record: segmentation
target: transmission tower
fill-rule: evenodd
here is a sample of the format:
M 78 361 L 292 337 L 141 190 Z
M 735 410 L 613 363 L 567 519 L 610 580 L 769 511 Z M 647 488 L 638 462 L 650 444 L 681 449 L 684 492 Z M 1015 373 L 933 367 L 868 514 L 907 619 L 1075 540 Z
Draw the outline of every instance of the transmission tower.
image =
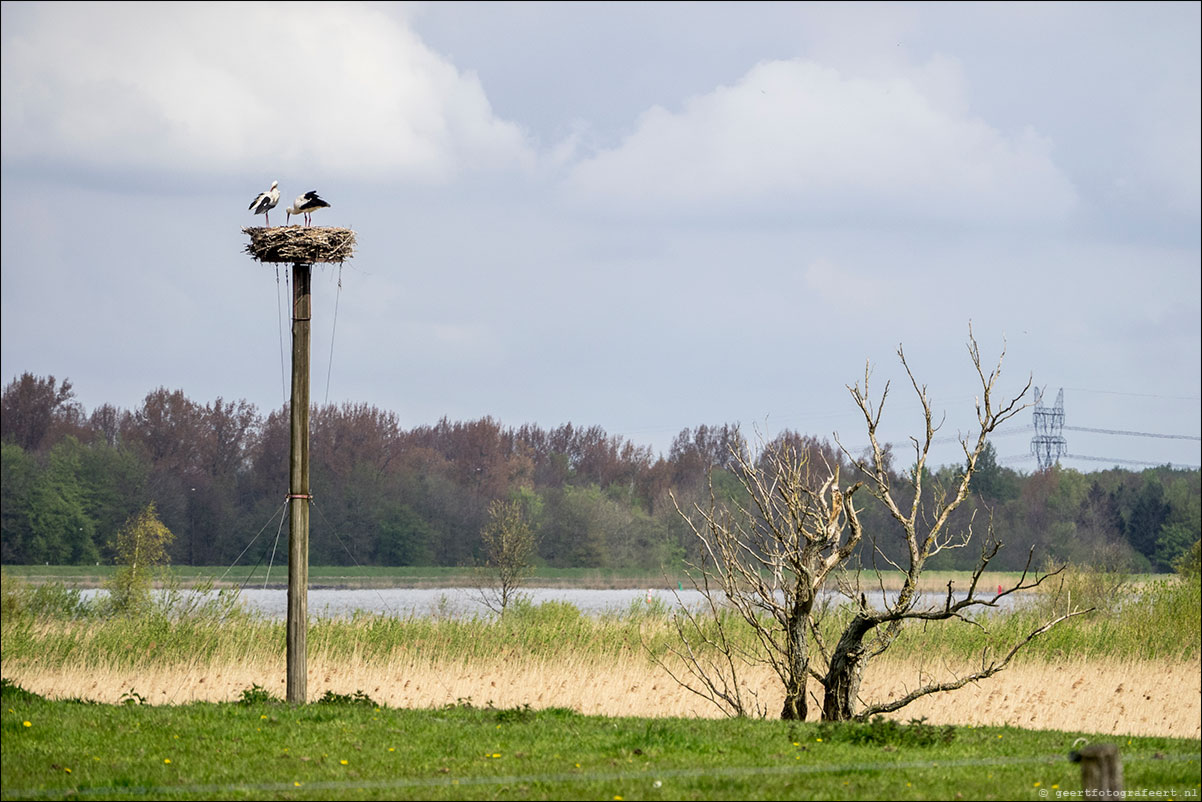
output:
M 1054 407 L 1048 407 L 1043 404 L 1043 392 L 1038 386 L 1035 390 L 1035 400 L 1033 412 L 1035 434 L 1031 442 L 1032 453 L 1036 456 L 1039 470 L 1043 470 L 1055 464 L 1067 453 L 1067 443 L 1062 434 L 1064 426 L 1063 387 L 1059 390 Z

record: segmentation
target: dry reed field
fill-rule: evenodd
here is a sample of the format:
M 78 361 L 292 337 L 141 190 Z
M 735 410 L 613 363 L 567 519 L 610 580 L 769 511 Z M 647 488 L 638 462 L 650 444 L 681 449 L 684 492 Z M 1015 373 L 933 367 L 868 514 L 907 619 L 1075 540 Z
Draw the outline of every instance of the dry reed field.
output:
M 720 717 L 718 707 L 683 688 L 639 654 L 601 661 L 596 656 L 548 661 L 529 658 L 470 663 L 432 662 L 401 654 L 386 661 L 309 656 L 309 699 L 318 699 L 327 691 L 345 695 L 361 690 L 377 702 L 391 707 L 428 708 L 466 702 L 479 707 L 567 707 L 588 715 L 658 717 Z M 925 697 L 892 715 L 902 721 L 924 716 L 932 724 L 1000 725 L 1117 735 L 1202 737 L 1202 667 L 1198 661 L 1166 662 L 1092 660 L 1020 663 L 987 680 L 956 691 Z M 80 698 L 115 704 L 132 691 L 152 704 L 181 704 L 197 701 L 233 701 L 255 684 L 284 697 L 283 658 L 273 661 L 169 667 L 48 669 L 31 664 L 3 665 L 2 675 L 30 691 L 53 698 Z M 892 698 L 916 686 L 924 669 L 916 660 L 883 659 L 869 667 L 864 680 L 862 697 L 873 700 Z M 778 713 L 782 698 L 776 678 L 764 669 L 747 677 L 770 718 Z

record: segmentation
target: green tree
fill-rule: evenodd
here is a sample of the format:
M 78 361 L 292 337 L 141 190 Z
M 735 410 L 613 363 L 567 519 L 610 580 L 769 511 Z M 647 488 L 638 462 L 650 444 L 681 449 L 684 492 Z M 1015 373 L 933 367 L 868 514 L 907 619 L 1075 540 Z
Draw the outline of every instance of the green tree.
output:
M 1002 467 L 997 461 L 996 450 L 992 442 L 987 441 L 979 457 L 973 482 L 974 488 L 978 494 L 988 500 L 999 502 L 1011 501 L 1019 495 L 1019 477 L 1015 471 Z
M 36 458 L 28 453 L 21 446 L 5 442 L 0 447 L 0 559 L 6 564 L 23 564 L 33 562 L 36 558 L 32 553 L 30 516 L 33 490 L 41 471 Z
M 377 549 L 376 555 L 379 564 L 400 566 L 417 565 L 430 565 L 433 561 L 433 552 L 430 545 L 434 538 L 434 533 L 424 519 L 407 505 L 401 504 L 393 504 L 386 509 L 378 526 Z
M 80 443 L 73 437 L 68 437 L 53 447 L 49 454 L 46 469 L 41 473 L 32 489 L 29 518 L 33 560 L 57 564 L 91 564 L 99 561 L 99 552 L 94 541 L 95 522 L 88 513 L 88 491 L 79 479 L 82 459 Z
M 152 575 L 155 568 L 167 562 L 167 547 L 174 537 L 170 530 L 159 520 L 154 503 L 152 502 L 130 520 L 118 531 L 113 547 L 116 553 L 116 562 L 120 566 L 109 583 L 112 606 L 117 611 L 131 611 L 145 605 L 148 601 Z

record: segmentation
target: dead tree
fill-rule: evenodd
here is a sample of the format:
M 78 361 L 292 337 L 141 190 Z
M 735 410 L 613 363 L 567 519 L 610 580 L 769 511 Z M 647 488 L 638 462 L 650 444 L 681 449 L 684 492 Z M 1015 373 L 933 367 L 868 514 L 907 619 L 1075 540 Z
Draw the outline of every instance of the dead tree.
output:
M 964 599 L 954 599 L 954 583 L 950 581 L 942 604 L 919 607 L 919 578 L 928 560 L 942 550 L 967 546 L 972 536 L 972 527 L 958 531 L 949 526 L 953 512 L 969 497 L 971 481 L 988 438 L 999 426 L 1026 408 L 1022 401 L 1031 387 L 1031 381 L 1014 397 L 997 399 L 995 392 L 1005 352 L 987 375 L 970 327 L 968 350 L 983 391 L 976 404 L 977 426 L 974 435 L 959 438 L 966 462 L 949 486 L 937 485 L 924 497 L 927 462 L 938 426 L 934 423 L 930 398 L 925 386 L 919 386 L 900 346 L 897 353 L 924 412 L 923 438 L 911 438 L 915 460 L 904 481 L 909 503 L 899 502 L 892 473 L 888 468 L 885 450 L 876 435 L 888 390 L 888 383 L 875 406 L 869 396 L 867 367 L 863 386 L 848 387 L 864 418 L 870 445 L 868 458 L 859 460 L 843 449 L 865 478 L 868 492 L 885 507 L 902 532 L 906 556 L 901 564 L 891 561 L 893 572 L 901 574 L 902 586 L 895 599 L 881 591 L 882 609 L 870 609 L 865 592 L 853 595 L 858 608 L 827 659 L 828 671 L 819 679 L 824 689 L 823 720 L 861 719 L 896 710 L 925 695 L 955 689 L 1000 672 L 1027 643 L 1040 634 L 1067 619 L 1087 611 L 1068 609 L 1043 624 L 997 659 L 983 655 L 980 669 L 945 682 L 927 683 L 895 701 L 859 707 L 858 692 L 866 663 L 889 648 L 907 621 L 967 620 L 964 615 L 972 608 L 995 607 L 1004 596 L 1036 587 L 1053 574 L 1030 574 L 1032 553 L 1028 555 L 1026 570 L 1015 584 L 991 595 L 978 595 L 980 577 L 1002 545 L 989 536 L 969 581 Z
M 749 691 L 737 680 L 740 665 L 767 662 L 786 690 L 781 718 L 804 720 L 807 714 L 806 683 L 810 675 L 809 642 L 818 595 L 831 572 L 843 564 L 858 545 L 862 532 L 852 501 L 861 484 L 840 488 L 838 466 L 823 465 L 821 470 L 811 472 L 810 455 L 783 441 L 768 445 L 757 461 L 746 447 L 733 453 L 738 474 L 749 499 L 747 507 L 733 501 L 734 511 L 720 508 L 712 497 L 708 511 L 698 508 L 696 520 L 679 509 L 702 544 L 702 562 L 685 570 L 707 602 L 714 632 L 710 651 L 725 655 L 720 663 L 702 664 L 698 650 L 679 654 L 708 697 L 740 714 L 740 698 Z M 760 648 L 736 654 L 719 615 L 719 599 L 750 627 Z M 694 613 L 684 608 L 677 618 L 678 634 L 700 636 L 707 630 Z
M 699 612 L 685 611 L 677 616 L 677 632 L 689 647 L 675 652 L 693 679 L 677 681 L 736 716 L 747 712 L 740 703 L 744 692 L 737 672 L 757 662 L 769 664 L 781 680 L 785 697 L 781 718 L 802 719 L 807 715 L 806 678 L 815 678 L 823 688 L 822 719 L 830 720 L 860 719 L 898 709 L 923 696 L 960 687 L 1000 672 L 1026 644 L 1060 622 L 1086 611 L 1066 609 L 1016 643 L 999 659 L 983 655 L 980 669 L 947 681 L 926 683 L 897 701 L 860 706 L 859 689 L 866 663 L 889 648 L 908 621 L 966 620 L 973 608 L 994 607 L 1006 596 L 1036 587 L 1052 574 L 1024 574 L 1014 585 L 989 596 L 978 595 L 979 579 L 1001 545 L 990 537 L 969 580 L 966 597 L 956 601 L 952 582 L 940 604 L 922 607 L 918 580 L 928 560 L 942 550 L 966 546 L 972 535 L 971 526 L 959 532 L 951 526 L 953 512 L 969 497 L 970 484 L 990 433 L 1022 410 L 1030 379 L 1020 393 L 999 403 L 994 395 L 1004 353 L 987 375 L 970 327 L 968 350 L 983 390 L 977 404 L 978 427 L 973 435 L 961 439 L 966 461 L 950 486 L 924 488 L 927 462 L 936 432 L 928 391 L 917 383 L 900 346 L 897 353 L 924 410 L 923 438 L 912 438 L 916 461 L 904 480 L 908 503 L 899 502 L 886 449 L 876 438 L 889 385 L 875 405 L 868 394 L 868 367 L 863 384 L 847 388 L 864 416 L 870 443 L 867 456 L 859 459 L 838 445 L 862 479 L 847 487 L 841 484 L 841 467 L 825 457 L 820 470 L 809 456 L 783 445 L 769 446 L 759 461 L 744 452 L 735 455 L 748 502 L 721 507 L 712 499 L 708 510 L 696 507 L 691 514 L 680 511 L 700 541 L 705 559 L 688 572 L 711 612 L 707 618 L 721 620 L 721 611 L 730 610 L 753 631 L 758 649 L 739 649 L 724 628 L 707 627 Z M 859 573 L 849 574 L 844 567 L 865 537 L 855 494 L 862 488 L 883 505 L 899 528 L 907 557 L 898 562 L 889 559 L 872 538 L 871 549 L 901 580 L 901 590 L 891 600 L 884 591 L 884 570 L 875 571 L 882 606 L 870 607 Z M 822 638 L 819 593 L 833 577 L 855 609 L 830 650 Z

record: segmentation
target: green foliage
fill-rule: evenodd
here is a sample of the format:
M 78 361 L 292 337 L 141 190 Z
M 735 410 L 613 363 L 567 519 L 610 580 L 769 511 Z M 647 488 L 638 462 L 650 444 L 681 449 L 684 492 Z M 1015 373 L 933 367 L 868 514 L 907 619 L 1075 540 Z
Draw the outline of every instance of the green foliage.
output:
M 238 703 L 245 706 L 251 706 L 271 704 L 282 704 L 282 700 L 272 694 L 265 688 L 253 682 L 251 688 L 245 689 L 241 692 Z
M 434 561 L 433 543 L 435 539 L 435 533 L 428 523 L 409 506 L 401 504 L 390 506 L 384 514 L 378 528 L 378 543 L 376 551 L 379 562 L 384 565 L 428 565 Z
M 130 690 L 122 694 L 119 700 L 119 704 L 128 705 L 148 705 L 148 700 L 134 689 L 132 687 Z
M 949 725 L 938 726 L 927 723 L 925 718 L 913 718 L 906 725 L 879 715 L 865 722 L 822 722 L 817 726 L 822 740 L 864 745 L 903 747 L 928 747 L 948 744 L 955 740 L 957 732 L 956 727 Z
M 1202 546 L 1202 541 L 1196 539 L 1191 547 L 1180 555 L 1174 563 L 1174 568 L 1176 572 L 1185 578 L 1197 581 L 1202 573 L 1202 554 L 1200 550 Z
M 979 457 L 971 484 L 974 491 L 992 503 L 1011 501 L 1019 496 L 1020 478 L 1015 471 L 1002 467 L 997 461 L 997 453 L 992 441 L 988 441 Z
M 120 567 L 109 583 L 110 603 L 115 611 L 128 612 L 148 605 L 151 580 L 154 569 L 167 561 L 167 548 L 174 536 L 158 518 L 154 502 L 131 519 L 118 531 L 113 547 Z
M 481 536 L 493 500 L 518 501 L 538 542 L 530 563 L 564 568 L 670 570 L 698 549 L 667 497 L 671 489 L 686 508 L 709 501 L 708 471 L 718 503 L 747 502 L 727 449 L 740 440 L 736 426 L 684 429 L 665 458 L 594 427 L 505 428 L 490 419 L 401 429 L 395 414 L 361 404 L 316 407 L 312 419 L 314 484 L 323 487 L 313 524 L 312 563 L 466 566 L 485 558 Z M 108 548 L 125 522 L 153 501 L 163 524 L 176 536 L 168 548 L 172 564 L 228 566 L 278 507 L 279 477 L 286 464 L 289 434 L 287 414 L 260 414 L 246 402 L 195 403 L 180 392 L 159 387 L 131 412 L 104 405 L 85 416 L 70 382 L 24 374 L 4 389 L 0 472 L 0 559 L 6 564 L 93 564 L 109 558 Z M 1006 546 L 991 568 L 1020 569 L 1030 546 L 1058 561 L 1085 563 L 1114 552 L 1134 571 L 1168 571 L 1202 532 L 1202 471 L 1159 468 L 1136 472 L 1116 469 L 1085 474 L 1059 467 L 1027 475 L 1000 466 L 991 444 L 979 461 L 973 496 L 978 525 L 987 511 Z M 888 559 L 892 524 L 870 508 L 864 515 L 866 528 L 880 535 Z M 932 567 L 965 569 L 975 554 L 970 549 L 944 551 Z M 949 480 L 964 466 L 927 466 L 929 478 Z M 781 433 L 820 449 L 826 444 L 794 433 Z M 873 552 L 855 555 L 870 563 Z
M 356 690 L 354 694 L 340 694 L 328 689 L 323 696 L 317 702 L 317 704 L 336 705 L 349 705 L 362 706 L 379 709 L 381 706 L 370 698 L 363 690 Z

